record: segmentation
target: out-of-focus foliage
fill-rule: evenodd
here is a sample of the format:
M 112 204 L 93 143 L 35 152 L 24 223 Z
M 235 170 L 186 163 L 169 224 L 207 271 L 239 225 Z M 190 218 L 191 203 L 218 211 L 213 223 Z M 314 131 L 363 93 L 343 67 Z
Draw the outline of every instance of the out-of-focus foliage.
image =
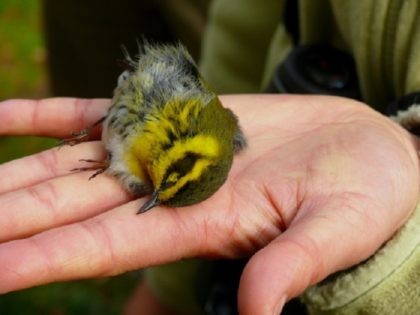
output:
M 94 280 L 88 280 L 53 284 L 30 289 L 19 292 L 6 294 L 0 297 L 0 314 L 9 315 L 97 315 L 116 315 L 121 314 L 124 302 L 138 280 L 138 274 L 132 273 L 117 277 Z
M 35 98 L 46 97 L 48 93 L 47 81 L 45 68 L 46 64 L 46 55 L 42 32 L 41 1 L 13 0 L 0 0 L 0 100 L 12 98 Z M 33 137 L 0 137 L 0 163 L 9 160 L 36 152 L 53 145 L 54 141 Z
M 46 55 L 43 40 L 41 26 L 41 1 L 13 0 L 0 0 L 0 7 L 0 99 L 4 99 L 14 97 L 32 97 L 45 96 L 47 92 L 45 65 L 46 61 Z

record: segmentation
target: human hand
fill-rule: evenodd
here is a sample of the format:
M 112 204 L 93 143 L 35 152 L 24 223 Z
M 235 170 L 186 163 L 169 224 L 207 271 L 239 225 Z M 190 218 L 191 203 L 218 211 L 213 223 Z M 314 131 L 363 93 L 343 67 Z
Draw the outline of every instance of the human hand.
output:
M 306 288 L 338 270 L 347 268 L 369 257 L 406 221 L 416 204 L 419 190 L 418 161 L 416 150 L 417 140 L 389 120 L 357 102 L 335 97 L 277 95 L 222 96 L 222 102 L 237 114 L 249 142 L 249 147 L 237 156 L 227 182 L 211 198 L 195 206 L 173 209 L 158 207 L 144 214 L 134 215 L 144 199 L 132 201 L 113 178 L 103 175 L 89 181 L 86 173 L 69 173 L 70 169 L 80 166 L 79 158 L 100 160 L 106 155 L 99 141 L 90 142 L 71 147 L 56 148 L 0 166 L 0 266 L 0 293 L 55 281 L 117 274 L 125 271 L 173 261 L 181 258 L 201 256 L 236 257 L 253 254 L 242 276 L 239 291 L 239 307 L 241 315 L 278 313 L 285 300 L 299 294 Z M 0 104 L 0 134 L 30 134 L 64 137 L 93 123 L 106 112 L 110 101 L 100 100 L 51 99 L 43 101 L 7 101 Z

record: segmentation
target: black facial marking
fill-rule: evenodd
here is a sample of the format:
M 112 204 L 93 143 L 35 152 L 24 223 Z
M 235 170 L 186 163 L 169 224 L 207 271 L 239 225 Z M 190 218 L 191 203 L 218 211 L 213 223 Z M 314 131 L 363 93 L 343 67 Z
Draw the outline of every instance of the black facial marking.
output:
M 165 151 L 172 147 L 174 143 L 178 138 L 176 134 L 170 129 L 167 129 L 166 132 L 169 141 L 161 146 L 161 148 Z
M 167 143 L 166 143 L 161 146 L 162 150 L 166 151 L 167 150 L 170 148 L 171 148 L 172 144 L 171 142 Z
M 172 143 L 176 141 L 177 137 L 174 132 L 170 129 L 168 130 L 167 131 L 168 138 L 170 142 L 171 143 Z
M 191 171 L 193 167 L 197 161 L 199 159 L 203 156 L 202 155 L 192 152 L 187 152 L 186 155 L 171 165 L 167 170 L 164 177 L 163 183 L 166 183 L 167 179 L 171 174 L 175 172 L 179 174 L 179 178 L 181 178 Z M 167 187 L 164 188 L 170 187 L 169 186 L 173 183 L 167 183 Z
M 185 138 L 190 136 L 193 134 L 190 134 L 188 130 L 182 130 L 180 133 L 180 137 L 183 138 Z
M 190 190 L 191 190 L 192 187 L 196 187 L 201 186 L 195 181 L 191 181 L 189 182 L 188 182 L 178 190 L 177 194 L 182 194 Z

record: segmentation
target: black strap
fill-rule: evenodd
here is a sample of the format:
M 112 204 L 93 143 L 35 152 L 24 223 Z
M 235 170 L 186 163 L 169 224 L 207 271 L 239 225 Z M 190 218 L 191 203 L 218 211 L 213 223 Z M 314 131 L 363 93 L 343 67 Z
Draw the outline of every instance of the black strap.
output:
M 285 5 L 284 16 L 284 24 L 287 32 L 288 32 L 292 39 L 294 45 L 298 45 L 300 39 L 299 16 L 299 10 L 298 5 L 299 7 L 299 1 L 297 0 L 287 0 Z

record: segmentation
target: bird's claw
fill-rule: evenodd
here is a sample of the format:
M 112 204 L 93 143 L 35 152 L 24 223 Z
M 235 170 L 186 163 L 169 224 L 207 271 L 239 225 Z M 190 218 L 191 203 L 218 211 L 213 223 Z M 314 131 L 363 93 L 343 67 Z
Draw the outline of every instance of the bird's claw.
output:
M 100 161 L 89 159 L 80 159 L 79 162 L 95 163 L 96 165 L 88 167 L 73 168 L 71 171 L 73 172 L 92 171 L 97 171 L 89 177 L 89 181 L 90 180 L 94 178 L 98 175 L 106 171 L 106 170 L 109 166 L 109 162 L 108 160 Z
M 58 145 L 59 149 L 60 148 L 65 145 L 74 146 L 82 142 L 84 142 L 88 139 L 89 133 L 90 132 L 86 129 L 79 132 L 72 132 L 71 135 L 72 137 L 67 138 L 60 141 Z

